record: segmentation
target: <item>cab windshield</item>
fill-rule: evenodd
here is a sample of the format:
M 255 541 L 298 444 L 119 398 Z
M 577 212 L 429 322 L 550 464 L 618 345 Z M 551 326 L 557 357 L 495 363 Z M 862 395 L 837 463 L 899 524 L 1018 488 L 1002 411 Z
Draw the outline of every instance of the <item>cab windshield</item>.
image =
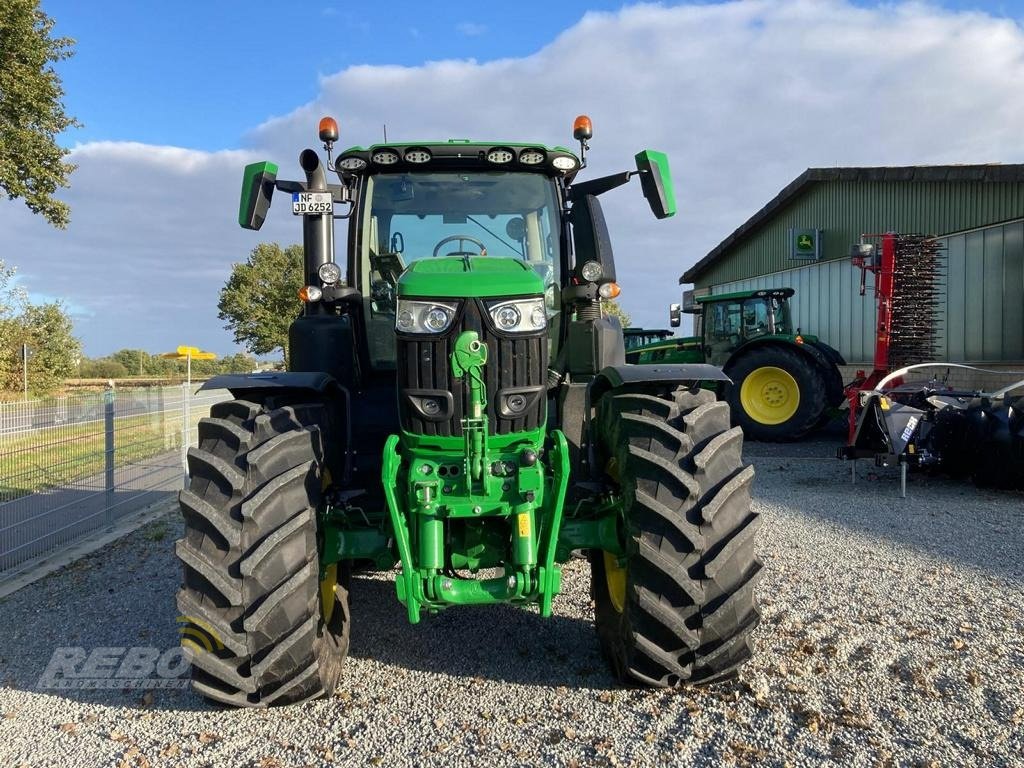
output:
M 560 212 L 554 181 L 539 173 L 487 171 L 451 172 L 373 174 L 366 179 L 360 222 L 360 272 L 367 319 L 371 326 L 393 325 L 397 280 L 406 267 L 415 260 L 444 256 L 501 257 L 518 259 L 530 264 L 544 282 L 549 315 L 559 308 L 558 290 L 561 259 L 559 221 Z M 375 367 L 388 364 L 389 350 L 383 348 L 372 355 Z M 387 338 L 390 334 L 371 331 L 370 337 Z

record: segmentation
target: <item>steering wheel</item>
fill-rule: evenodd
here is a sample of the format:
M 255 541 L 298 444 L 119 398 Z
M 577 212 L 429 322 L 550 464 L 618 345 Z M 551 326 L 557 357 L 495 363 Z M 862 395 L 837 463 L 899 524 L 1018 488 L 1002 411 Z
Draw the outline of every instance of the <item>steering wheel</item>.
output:
M 486 256 L 487 252 L 485 244 L 477 238 L 468 235 L 460 234 L 443 238 L 438 242 L 433 251 L 432 257 L 437 257 L 442 246 L 450 242 L 458 240 L 460 250 L 446 254 L 446 256 L 470 256 L 475 255 Z M 479 254 L 472 252 L 461 250 L 463 241 L 471 242 L 479 247 Z

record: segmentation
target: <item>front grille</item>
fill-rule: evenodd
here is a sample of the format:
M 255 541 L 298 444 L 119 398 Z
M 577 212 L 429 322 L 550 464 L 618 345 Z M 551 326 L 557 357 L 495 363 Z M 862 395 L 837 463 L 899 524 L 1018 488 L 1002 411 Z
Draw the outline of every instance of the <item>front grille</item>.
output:
M 475 330 L 488 348 L 488 361 L 485 368 L 489 433 L 501 435 L 539 428 L 544 422 L 546 411 L 546 373 L 548 366 L 548 340 L 545 332 L 527 335 L 500 334 L 491 327 L 482 302 L 472 299 L 464 302 L 451 329 L 441 337 L 399 334 L 397 340 L 397 371 L 399 408 L 402 427 L 406 432 L 432 436 L 462 436 L 461 421 L 468 408 L 468 389 L 465 380 L 452 380 L 451 353 L 455 339 L 464 331 Z M 512 413 L 506 408 L 509 395 L 526 397 L 527 407 L 519 413 Z M 422 404 L 428 400 L 443 405 L 438 413 L 427 413 Z

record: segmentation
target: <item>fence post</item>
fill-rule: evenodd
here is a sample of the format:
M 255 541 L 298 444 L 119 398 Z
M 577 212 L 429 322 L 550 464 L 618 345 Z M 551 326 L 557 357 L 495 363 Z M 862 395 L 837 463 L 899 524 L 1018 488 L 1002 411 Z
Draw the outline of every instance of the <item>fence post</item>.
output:
M 115 487 L 115 453 L 114 430 L 115 408 L 115 392 L 112 388 L 104 392 L 104 434 L 105 456 L 105 489 L 106 493 L 105 520 L 107 524 L 112 523 L 113 498 Z
M 187 456 L 190 439 L 190 402 L 191 396 L 188 383 L 182 383 L 182 411 L 181 456 L 183 476 L 183 487 L 187 489 L 189 484 Z

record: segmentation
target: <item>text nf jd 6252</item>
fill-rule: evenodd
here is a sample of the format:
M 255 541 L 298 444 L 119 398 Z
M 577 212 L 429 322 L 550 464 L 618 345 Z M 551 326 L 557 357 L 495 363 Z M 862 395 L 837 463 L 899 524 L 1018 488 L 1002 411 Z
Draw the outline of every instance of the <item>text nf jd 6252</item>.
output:
M 528 143 L 428 142 L 351 147 L 332 158 L 338 125 L 328 117 L 319 125 L 328 165 L 310 148 L 299 154 L 306 181 L 282 181 L 269 161 L 245 169 L 239 223 L 250 230 L 262 226 L 275 191 L 290 194 L 293 211 L 302 216 L 305 260 L 302 314 L 291 324 L 289 371 L 281 374 L 219 377 L 204 386 L 230 389 L 235 400 L 214 406 L 189 454 L 190 487 L 180 495 L 187 532 L 176 548 L 185 570 L 177 607 L 223 642 L 223 649 L 194 655 L 194 689 L 212 699 L 240 707 L 290 703 L 333 692 L 349 646 L 352 567 L 397 570 L 394 585 L 410 621 L 455 606 L 507 603 L 534 607 L 548 617 L 561 587 L 561 566 L 577 553 L 589 557 L 598 640 L 615 673 L 623 680 L 658 686 L 715 681 L 732 675 L 751 654 L 750 635 L 758 620 L 753 593 L 760 566 L 753 549 L 758 520 L 749 503 L 753 470 L 741 463 L 743 432 L 730 426 L 729 407 L 700 386 L 725 376 L 709 365 L 634 366 L 625 364 L 622 329 L 615 318 L 602 317 L 600 299 L 618 294 L 610 240 L 598 197 L 636 176 L 656 218 L 676 212 L 666 155 L 648 150 L 636 154 L 636 170 L 577 183 L 592 130 L 583 115 L 573 126 L 580 152 Z M 346 258 L 335 261 L 334 219 L 348 219 Z M 340 183 L 327 183 L 326 168 L 335 170 Z

